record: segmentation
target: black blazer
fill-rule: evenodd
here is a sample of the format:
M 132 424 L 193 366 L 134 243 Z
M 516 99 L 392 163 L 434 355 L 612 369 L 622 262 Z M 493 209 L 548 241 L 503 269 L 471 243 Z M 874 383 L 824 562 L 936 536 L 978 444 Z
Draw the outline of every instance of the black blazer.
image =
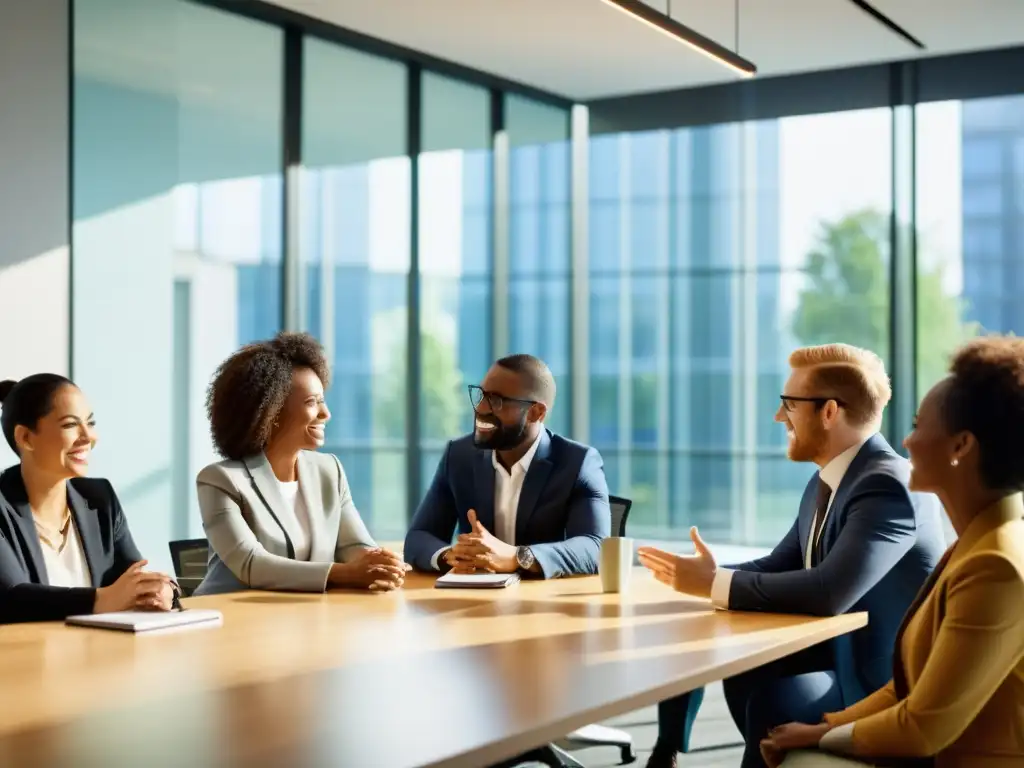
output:
M 109 481 L 102 479 L 77 478 L 67 481 L 67 498 L 93 581 L 92 588 L 62 588 L 49 585 L 40 543 L 18 464 L 0 473 L 0 623 L 62 620 L 68 616 L 93 613 L 96 589 L 112 584 L 135 562 L 143 559 L 132 538 L 121 506 Z

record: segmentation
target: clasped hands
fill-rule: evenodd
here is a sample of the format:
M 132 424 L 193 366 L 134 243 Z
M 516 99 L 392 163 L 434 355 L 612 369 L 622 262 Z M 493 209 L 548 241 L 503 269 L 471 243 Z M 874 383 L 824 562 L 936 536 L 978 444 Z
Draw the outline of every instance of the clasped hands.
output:
M 470 509 L 467 516 L 472 530 L 468 533 L 459 535 L 454 545 L 444 552 L 443 559 L 455 573 L 475 573 L 480 572 L 503 573 L 515 573 L 518 569 L 517 550 L 515 546 L 502 541 L 487 530 L 479 521 L 475 510 Z
M 121 576 L 108 586 L 96 589 L 93 613 L 103 613 L 130 610 L 168 611 L 172 609 L 174 593 L 174 582 L 168 575 L 144 570 L 148 561 L 142 560 L 130 565 Z
M 359 588 L 377 592 L 388 592 L 403 587 L 405 577 L 411 568 L 402 558 L 395 553 L 383 547 L 363 548 L 354 559 L 348 562 L 333 564 L 328 577 L 328 586 L 346 588 Z

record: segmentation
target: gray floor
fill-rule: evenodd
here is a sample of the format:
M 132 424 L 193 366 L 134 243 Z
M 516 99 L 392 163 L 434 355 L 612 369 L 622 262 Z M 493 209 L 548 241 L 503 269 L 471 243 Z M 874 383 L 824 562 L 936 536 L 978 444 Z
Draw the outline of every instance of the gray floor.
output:
M 728 713 L 720 683 L 707 688 L 694 730 L 691 747 L 694 751 L 680 757 L 679 768 L 738 768 L 743 750 L 737 746 L 740 736 Z M 643 768 L 654 744 L 657 733 L 657 716 L 655 707 L 651 707 L 615 718 L 603 724 L 625 730 L 632 735 L 638 755 L 637 768 Z M 572 752 L 573 756 L 588 768 L 611 768 L 618 765 L 619 754 L 617 749 L 596 747 Z

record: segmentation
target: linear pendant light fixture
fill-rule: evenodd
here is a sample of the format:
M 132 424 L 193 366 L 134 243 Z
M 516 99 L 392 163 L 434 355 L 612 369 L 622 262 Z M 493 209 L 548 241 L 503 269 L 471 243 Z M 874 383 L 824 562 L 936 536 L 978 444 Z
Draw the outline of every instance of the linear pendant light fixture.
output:
M 688 46 L 695 51 L 726 67 L 742 77 L 750 77 L 756 74 L 757 69 L 755 64 L 707 37 L 678 22 L 669 15 L 660 12 L 640 0 L 601 0 L 608 5 Z

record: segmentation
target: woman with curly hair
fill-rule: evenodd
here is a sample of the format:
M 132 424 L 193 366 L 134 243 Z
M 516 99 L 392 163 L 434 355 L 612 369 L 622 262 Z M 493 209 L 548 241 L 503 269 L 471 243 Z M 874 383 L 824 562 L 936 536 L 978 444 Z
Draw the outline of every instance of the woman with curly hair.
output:
M 990 768 L 1024 765 L 1024 503 L 1024 339 L 988 337 L 970 342 L 955 354 L 949 376 L 934 386 L 922 400 L 913 430 L 904 442 L 912 464 L 911 489 L 934 492 L 943 503 L 958 536 L 908 610 L 897 636 L 892 681 L 875 693 L 814 725 L 794 723 L 773 730 L 762 744 L 762 753 L 770 766 L 933 766 L 937 768 Z M 857 760 L 827 756 L 827 752 L 846 754 Z M 817 746 L 818 752 L 790 752 Z
M 248 588 L 270 590 L 322 592 L 330 588 L 362 588 L 384 591 L 401 587 L 408 567 L 396 554 L 376 546 L 361 520 L 352 499 L 345 473 L 336 456 L 316 452 L 324 444 L 326 423 L 330 417 L 323 395 L 331 375 L 320 343 L 307 334 L 282 333 L 271 340 L 248 344 L 225 361 L 218 370 L 208 392 L 207 405 L 213 443 L 225 460 L 202 469 L 197 478 L 199 504 L 211 551 L 207 574 L 195 595 L 214 594 Z

